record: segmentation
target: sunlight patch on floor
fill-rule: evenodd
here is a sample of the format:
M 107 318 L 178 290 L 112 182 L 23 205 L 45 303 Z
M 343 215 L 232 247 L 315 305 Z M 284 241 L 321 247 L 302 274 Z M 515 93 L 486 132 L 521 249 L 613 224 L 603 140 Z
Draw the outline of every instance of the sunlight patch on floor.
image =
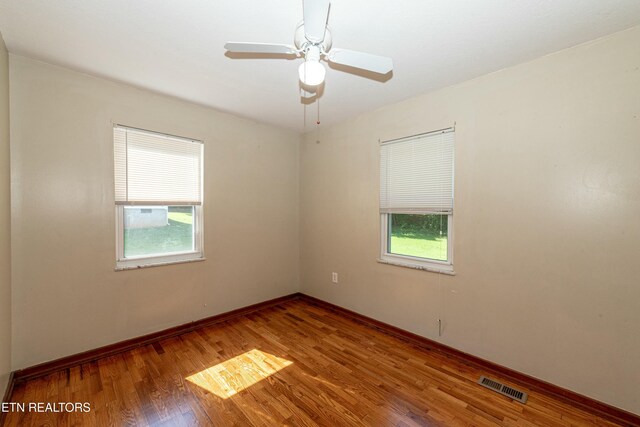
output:
M 293 362 L 256 349 L 253 349 L 242 354 L 192 375 L 186 378 L 190 382 L 209 391 L 214 394 L 224 399 L 231 397 L 284 368 L 293 364 Z

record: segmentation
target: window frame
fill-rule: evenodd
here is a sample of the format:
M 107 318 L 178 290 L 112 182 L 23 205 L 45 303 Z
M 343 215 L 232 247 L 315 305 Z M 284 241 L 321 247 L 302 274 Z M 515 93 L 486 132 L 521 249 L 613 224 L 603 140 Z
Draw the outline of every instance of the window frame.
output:
M 116 263 L 115 270 L 117 271 L 150 267 L 180 263 L 196 262 L 205 260 L 204 245 L 204 141 L 161 132 L 123 125 L 113 122 L 113 130 L 120 128 L 165 137 L 176 138 L 201 144 L 200 161 L 200 200 L 199 204 L 163 201 L 159 202 L 133 202 L 125 203 L 115 202 L 115 225 L 116 243 L 115 247 L 116 257 Z M 176 252 L 128 257 L 124 257 L 124 208 L 133 206 L 193 206 L 194 210 L 193 221 L 193 231 L 194 247 L 193 251 Z M 115 147 L 115 138 L 112 133 L 112 142 Z M 114 156 L 113 160 L 114 166 L 116 161 Z
M 400 208 L 386 209 L 382 213 L 382 182 L 380 188 L 381 195 L 380 202 L 380 249 L 378 262 L 388 264 L 428 271 L 454 275 L 454 232 L 453 203 L 455 198 L 455 123 L 453 127 L 439 129 L 422 133 L 383 141 L 379 140 L 379 158 L 382 163 L 382 147 L 387 144 L 408 141 L 415 138 L 427 137 L 434 135 L 449 133 L 453 133 L 451 167 L 451 207 L 446 210 L 427 208 Z M 392 214 L 402 214 L 425 215 L 434 214 L 447 215 L 448 232 L 447 237 L 447 260 L 445 261 L 408 255 L 394 254 L 389 251 L 391 237 L 390 232 L 390 219 Z M 382 181 L 382 171 L 379 179 Z
M 124 207 L 133 205 L 116 205 L 116 270 L 121 270 L 142 268 L 163 265 L 188 262 L 201 261 L 205 259 L 203 245 L 203 205 L 194 205 L 194 222 L 193 226 L 194 230 L 194 250 L 192 251 L 165 253 L 156 255 L 147 255 L 128 257 L 124 257 Z M 170 205 L 161 206 L 184 206 L 186 205 Z
M 389 223 L 391 214 L 387 213 L 380 213 L 381 233 L 380 232 L 381 241 L 381 248 L 380 261 L 385 263 L 424 270 L 444 273 L 449 274 L 453 274 L 453 242 L 454 228 L 453 213 L 447 214 L 448 225 L 447 244 L 447 261 L 443 261 L 432 259 L 391 253 L 389 252 L 390 230 Z M 416 215 L 439 214 L 439 213 L 420 211 L 406 211 L 402 212 L 393 212 L 399 214 L 412 214 Z

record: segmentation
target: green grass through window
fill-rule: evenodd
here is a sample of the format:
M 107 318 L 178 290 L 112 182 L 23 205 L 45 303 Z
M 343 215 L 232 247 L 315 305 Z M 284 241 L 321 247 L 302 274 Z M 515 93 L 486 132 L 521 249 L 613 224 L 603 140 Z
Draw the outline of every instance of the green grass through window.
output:
M 391 232 L 389 248 L 389 253 L 443 261 L 446 261 L 448 256 L 448 219 L 447 215 L 434 214 L 391 214 L 390 228 Z
M 416 231 L 407 232 L 397 231 L 392 233 L 391 237 L 390 252 L 396 254 L 447 261 L 447 237 L 435 233 Z
M 160 227 L 126 229 L 124 233 L 124 251 L 125 257 L 130 257 L 177 252 L 184 252 L 193 250 L 193 208 L 189 207 L 174 207 L 170 206 L 168 214 L 168 225 Z

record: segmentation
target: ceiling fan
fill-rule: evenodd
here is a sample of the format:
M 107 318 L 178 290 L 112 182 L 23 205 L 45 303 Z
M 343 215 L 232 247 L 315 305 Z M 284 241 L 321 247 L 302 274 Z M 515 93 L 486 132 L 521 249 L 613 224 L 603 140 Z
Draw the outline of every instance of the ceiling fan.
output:
M 300 65 L 298 72 L 303 92 L 315 92 L 325 79 L 326 70 L 320 61 L 324 60 L 330 63 L 351 67 L 383 75 L 392 71 L 393 65 L 391 58 L 366 53 L 343 49 L 332 49 L 332 40 L 331 33 L 327 25 L 330 4 L 330 0 L 303 0 L 303 20 L 296 28 L 294 38 L 294 45 L 244 42 L 227 42 L 224 47 L 229 52 L 247 54 L 270 54 L 293 55 L 304 58 L 305 62 Z

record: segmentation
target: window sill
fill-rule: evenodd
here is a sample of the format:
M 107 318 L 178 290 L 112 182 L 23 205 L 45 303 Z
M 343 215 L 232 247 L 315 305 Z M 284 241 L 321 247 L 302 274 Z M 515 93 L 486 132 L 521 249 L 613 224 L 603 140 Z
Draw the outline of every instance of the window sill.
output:
M 122 265 L 116 266 L 114 270 L 116 271 L 135 270 L 145 268 L 155 267 L 169 265 L 186 263 L 201 262 L 207 259 L 203 257 L 199 257 L 201 258 L 197 258 L 178 260 L 158 262 L 151 262 L 147 259 L 148 260 L 141 259 L 138 264 Z
M 379 263 L 391 265 L 408 268 L 444 274 L 448 275 L 455 276 L 455 271 L 442 268 L 439 268 L 435 266 L 431 266 L 415 264 L 393 260 L 377 259 L 378 264 Z

